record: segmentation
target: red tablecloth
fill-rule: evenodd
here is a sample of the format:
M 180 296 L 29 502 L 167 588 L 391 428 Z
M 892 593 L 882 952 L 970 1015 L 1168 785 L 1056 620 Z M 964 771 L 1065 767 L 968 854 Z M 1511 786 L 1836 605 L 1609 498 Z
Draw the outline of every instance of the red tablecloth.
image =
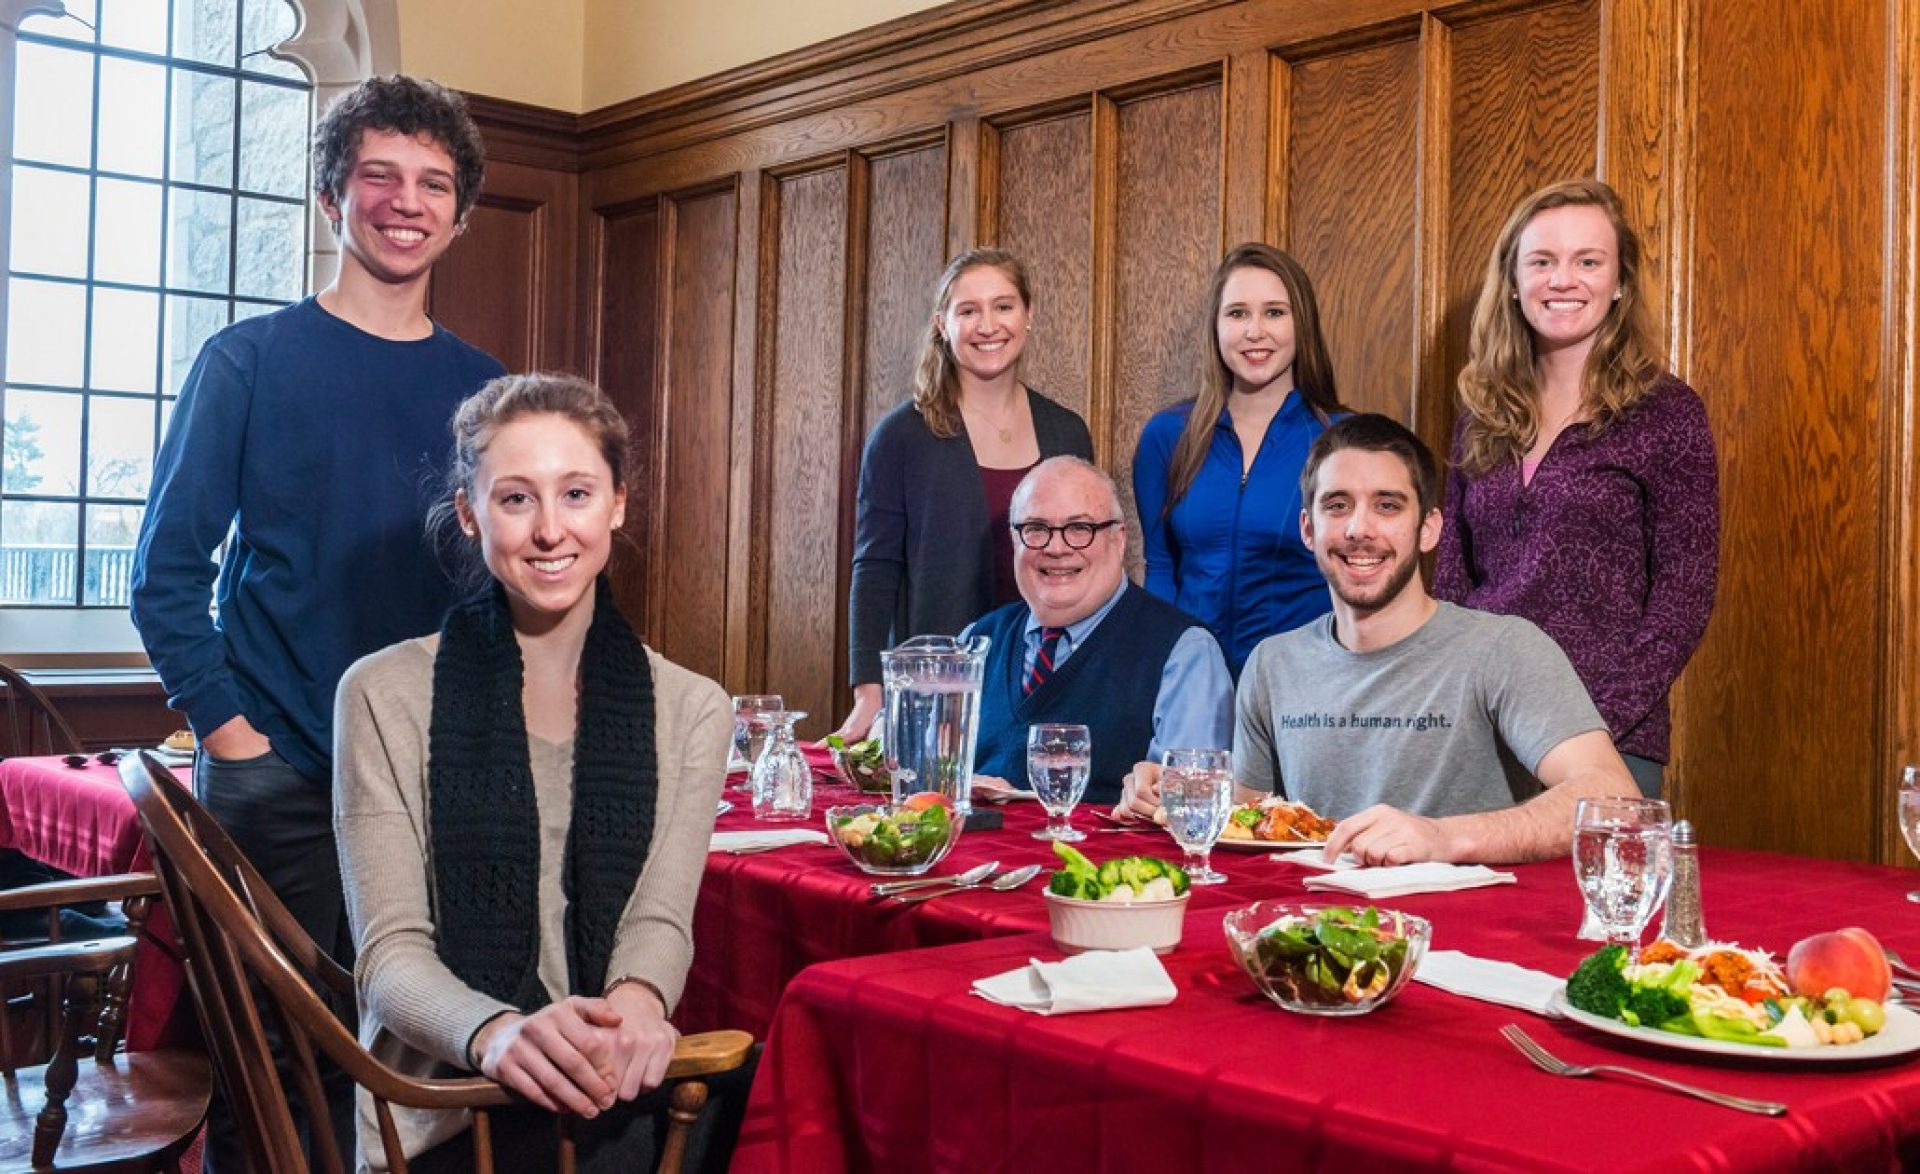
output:
M 133 802 L 120 784 L 117 768 L 91 763 L 80 769 L 67 767 L 60 757 L 24 757 L 0 760 L 0 848 L 12 848 L 33 859 L 78 876 L 100 876 L 150 868 L 147 850 Z M 195 1032 L 184 1000 L 185 974 L 174 946 L 175 932 L 164 902 L 156 902 L 134 961 L 135 980 L 128 1007 L 127 1046 L 132 1050 L 149 1050 L 178 1042 L 180 1031 Z
M 1164 959 L 1181 995 L 1165 1008 L 1046 1018 L 992 1005 L 968 993 L 972 980 L 1059 955 L 1044 932 L 815 966 L 787 986 L 762 1061 L 735 1169 L 1130 1170 L 1148 1169 L 1775 1170 L 1894 1169 L 1920 1158 L 1920 1064 L 1909 1060 L 1836 1070 L 1700 1057 L 1628 1044 L 1577 1027 L 1411 985 L 1394 1004 L 1370 1016 L 1335 1020 L 1290 1015 L 1259 998 L 1228 956 L 1219 927 L 1222 906 L 1269 896 L 1305 896 L 1295 865 L 1224 856 L 1234 883 L 1197 895 L 1181 949 Z M 1847 924 L 1867 925 L 1889 946 L 1920 954 L 1920 911 L 1904 900 L 1914 875 L 1883 868 L 1709 849 L 1701 861 L 1708 926 L 1718 936 L 1781 951 L 1804 934 Z M 1519 885 L 1382 902 L 1433 919 L 1436 945 L 1565 973 L 1589 947 L 1573 938 L 1580 906 L 1566 862 L 1521 867 Z M 1624 1062 L 1727 1091 L 1788 1102 L 1791 1115 L 1772 1121 L 1615 1080 L 1570 1080 L 1539 1073 L 1497 1035 L 1498 1025 L 1516 1021 L 1570 1062 Z M 997 919 L 1042 918 L 1038 891 L 933 902 L 996 901 Z M 1129 836 L 1095 844 L 1095 857 L 1136 850 Z

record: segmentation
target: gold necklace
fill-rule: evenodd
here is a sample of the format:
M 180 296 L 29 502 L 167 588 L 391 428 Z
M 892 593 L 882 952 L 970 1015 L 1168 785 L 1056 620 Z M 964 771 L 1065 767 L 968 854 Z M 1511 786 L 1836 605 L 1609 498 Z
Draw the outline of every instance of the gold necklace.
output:
M 1012 443 L 1014 436 L 1014 426 L 1010 424 L 1006 426 L 998 425 L 984 419 L 984 415 L 977 407 L 973 414 L 980 417 L 981 422 L 994 429 L 1000 442 L 1004 445 Z M 1013 410 L 1017 415 L 1018 407 L 1017 401 Z M 963 415 L 967 414 L 963 408 Z

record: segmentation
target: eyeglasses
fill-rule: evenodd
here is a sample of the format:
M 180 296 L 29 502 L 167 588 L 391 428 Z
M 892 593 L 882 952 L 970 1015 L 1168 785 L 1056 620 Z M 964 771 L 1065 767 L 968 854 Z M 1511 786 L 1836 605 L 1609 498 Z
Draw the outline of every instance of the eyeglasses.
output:
M 1122 524 L 1119 518 L 1098 523 L 1075 522 L 1054 526 L 1035 521 L 1014 524 L 1010 527 L 1026 548 L 1036 550 L 1047 548 L 1055 534 L 1059 534 L 1069 549 L 1082 550 L 1090 546 L 1101 531 Z

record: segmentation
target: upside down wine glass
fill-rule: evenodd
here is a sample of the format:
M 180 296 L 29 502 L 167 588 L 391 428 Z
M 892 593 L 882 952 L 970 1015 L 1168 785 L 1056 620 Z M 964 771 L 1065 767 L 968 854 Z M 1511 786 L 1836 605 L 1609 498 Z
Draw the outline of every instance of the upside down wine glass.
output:
M 1168 749 L 1163 755 L 1159 797 L 1169 831 L 1186 855 L 1185 867 L 1192 885 L 1218 884 L 1228 880 L 1227 876 L 1209 867 L 1210 851 L 1224 830 L 1233 806 L 1234 783 L 1229 751 L 1213 749 Z
M 1672 878 L 1671 809 L 1665 801 L 1637 798 L 1583 798 L 1576 807 L 1572 865 L 1588 910 L 1605 932 L 1607 941 L 1636 952 L 1641 934 L 1665 899 Z
M 1035 839 L 1068 842 L 1084 841 L 1085 833 L 1072 828 L 1070 821 L 1072 811 L 1084 794 L 1090 771 L 1091 742 L 1089 728 L 1082 724 L 1043 724 L 1030 726 L 1027 745 L 1027 767 L 1030 787 L 1048 814 L 1048 825 L 1032 834 Z
M 1920 855 L 1920 765 L 1908 764 L 1902 768 L 1899 790 L 1898 810 L 1900 829 L 1909 847 L 1916 855 Z M 1911 891 L 1906 895 L 1909 901 L 1920 903 L 1920 891 Z

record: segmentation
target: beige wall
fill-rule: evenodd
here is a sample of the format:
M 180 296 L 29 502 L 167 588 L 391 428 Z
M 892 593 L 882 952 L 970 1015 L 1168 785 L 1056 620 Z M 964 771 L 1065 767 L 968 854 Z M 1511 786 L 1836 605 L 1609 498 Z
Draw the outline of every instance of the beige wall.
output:
M 395 0 L 400 25 L 401 67 L 405 72 L 427 76 L 461 90 L 572 112 L 583 110 L 584 0 L 399 0 Z
M 937 0 L 585 0 L 583 109 L 591 110 L 782 53 L 936 6 Z

